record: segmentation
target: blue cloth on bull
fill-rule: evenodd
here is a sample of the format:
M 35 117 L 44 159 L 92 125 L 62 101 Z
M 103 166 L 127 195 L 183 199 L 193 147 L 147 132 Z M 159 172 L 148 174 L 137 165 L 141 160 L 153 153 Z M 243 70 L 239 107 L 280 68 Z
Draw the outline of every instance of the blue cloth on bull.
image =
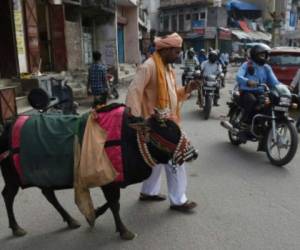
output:
M 83 115 L 82 117 L 71 115 L 50 115 L 42 114 L 40 115 L 34 115 L 29 118 L 24 125 L 21 131 L 21 140 L 20 149 L 21 165 L 23 172 L 23 176 L 22 180 L 24 185 L 27 186 L 33 185 L 41 187 L 53 187 L 60 188 L 71 187 L 73 184 L 74 150 L 73 148 L 75 135 L 78 135 L 81 142 L 83 135 L 85 126 L 87 119 L 87 115 Z

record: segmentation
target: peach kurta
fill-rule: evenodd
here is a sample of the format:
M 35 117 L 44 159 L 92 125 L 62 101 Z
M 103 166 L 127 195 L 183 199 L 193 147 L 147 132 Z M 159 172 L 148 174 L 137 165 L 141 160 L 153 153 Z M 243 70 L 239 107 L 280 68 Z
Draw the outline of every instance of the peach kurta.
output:
M 126 99 L 126 105 L 131 108 L 132 114 L 136 116 L 141 116 L 145 118 L 149 117 L 150 115 L 154 113 L 154 108 L 156 107 L 157 97 L 157 72 L 155 63 L 153 59 L 149 58 L 139 67 L 135 76 L 129 87 Z M 176 121 L 180 120 L 177 110 L 188 95 L 185 91 L 184 87 L 176 87 L 176 79 L 173 79 L 175 75 L 172 68 L 168 67 L 165 72 L 166 72 L 166 78 L 168 87 L 169 99 L 169 107 L 171 111 L 171 115 Z

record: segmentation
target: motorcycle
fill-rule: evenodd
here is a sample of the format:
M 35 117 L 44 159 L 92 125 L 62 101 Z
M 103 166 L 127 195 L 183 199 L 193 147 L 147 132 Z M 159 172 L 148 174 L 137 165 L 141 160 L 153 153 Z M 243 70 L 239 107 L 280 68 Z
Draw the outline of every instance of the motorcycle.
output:
M 182 86 L 183 86 L 187 85 L 185 84 L 194 79 L 195 79 L 195 73 L 196 75 L 198 71 L 198 67 L 195 68 L 191 67 L 182 67 L 180 68 L 184 70 L 184 71 L 182 75 Z
M 116 83 L 114 83 L 114 76 L 111 74 L 107 74 L 107 78 L 108 90 L 108 98 L 113 99 L 117 99 L 119 98 L 119 94 L 118 92 Z
M 35 88 L 31 90 L 28 96 L 28 101 L 31 106 L 35 109 L 42 113 L 48 112 L 51 113 L 74 114 L 78 114 L 77 112 L 78 104 L 74 100 L 72 88 L 68 85 L 66 80 L 51 78 L 50 81 L 50 91 L 42 88 Z
M 203 82 L 198 91 L 198 102 L 199 106 L 203 108 L 204 116 L 205 119 L 208 119 L 210 115 L 213 103 L 218 97 L 217 92 L 220 87 L 220 79 L 218 76 L 214 75 L 204 76 Z
M 262 151 L 266 152 L 268 159 L 273 165 L 282 166 L 289 163 L 296 154 L 298 145 L 298 137 L 296 129 L 294 125 L 294 120 L 288 116 L 289 108 L 296 108 L 297 104 L 292 101 L 293 96 L 285 85 L 281 84 L 277 85 L 270 90 L 267 85 L 263 84 L 264 94 L 260 95 L 258 99 L 258 104 L 256 108 L 256 113 L 252 119 L 250 130 L 242 127 L 241 125 L 241 121 L 244 111 L 240 104 L 240 95 L 239 91 L 233 91 L 231 102 L 227 103 L 230 109 L 228 115 L 229 121 L 221 120 L 221 125 L 228 130 L 229 139 L 232 144 L 237 146 L 248 141 L 259 142 L 257 151 Z

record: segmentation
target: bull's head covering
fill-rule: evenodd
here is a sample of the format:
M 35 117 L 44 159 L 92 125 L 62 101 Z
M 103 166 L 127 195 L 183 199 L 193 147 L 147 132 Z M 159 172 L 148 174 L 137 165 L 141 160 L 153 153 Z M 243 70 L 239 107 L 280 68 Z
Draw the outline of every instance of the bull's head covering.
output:
M 174 121 L 160 117 L 157 114 L 153 115 L 145 121 L 128 125 L 132 128 L 137 130 L 137 141 L 140 153 L 147 164 L 152 167 L 159 163 L 167 163 L 170 159 L 173 165 L 181 165 L 185 161 L 190 161 L 196 159 L 198 155 L 197 150 L 192 146 L 190 142 L 180 128 Z
M 154 41 L 156 49 L 156 50 L 160 50 L 166 48 L 181 48 L 183 40 L 182 40 L 181 36 L 176 33 L 172 33 L 172 34 L 162 37 L 156 37 Z

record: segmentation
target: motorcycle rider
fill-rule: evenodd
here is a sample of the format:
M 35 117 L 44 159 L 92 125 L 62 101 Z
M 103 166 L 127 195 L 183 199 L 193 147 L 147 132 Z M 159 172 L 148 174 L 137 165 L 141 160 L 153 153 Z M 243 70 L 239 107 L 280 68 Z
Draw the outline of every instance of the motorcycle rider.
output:
M 204 78 L 210 75 L 214 75 L 218 77 L 220 76 L 222 72 L 222 68 L 218 60 L 218 55 L 216 51 L 212 50 L 211 50 L 208 55 L 208 60 L 204 61 L 201 65 L 201 76 Z M 220 93 L 219 95 L 220 90 L 220 86 L 218 86 L 216 92 L 214 100 L 214 106 L 219 106 L 218 101 L 220 97 Z M 197 103 L 201 103 L 200 101 L 201 95 L 201 91 L 199 88 L 198 95 L 198 99 Z
M 206 53 L 204 49 L 201 49 L 199 53 L 198 58 L 199 64 L 202 64 L 205 60 L 206 62 L 207 58 Z
M 188 71 L 189 72 L 194 72 L 199 64 L 198 60 L 195 55 L 195 53 L 193 49 L 189 49 L 187 53 L 187 58 L 185 60 L 184 65 L 185 69 L 182 75 L 182 86 L 185 86 L 186 81 L 185 80 Z
M 222 53 L 218 50 L 216 50 L 218 55 L 218 60 L 221 65 L 222 69 L 223 76 L 221 80 L 221 83 L 222 87 L 225 87 L 225 79 L 227 72 L 227 66 L 228 64 L 227 59 L 225 55 L 225 53 Z
M 263 95 L 265 91 L 263 84 L 267 84 L 271 88 L 276 85 L 280 84 L 271 67 L 266 63 L 268 59 L 270 51 L 270 47 L 262 43 L 256 45 L 251 48 L 250 53 L 250 60 L 242 64 L 242 65 L 239 69 L 236 77 L 238 88 L 240 91 L 240 101 L 241 105 L 244 109 L 244 113 L 241 122 L 242 127 L 246 129 L 250 129 L 250 124 L 255 113 L 255 108 L 259 100 L 259 96 Z

